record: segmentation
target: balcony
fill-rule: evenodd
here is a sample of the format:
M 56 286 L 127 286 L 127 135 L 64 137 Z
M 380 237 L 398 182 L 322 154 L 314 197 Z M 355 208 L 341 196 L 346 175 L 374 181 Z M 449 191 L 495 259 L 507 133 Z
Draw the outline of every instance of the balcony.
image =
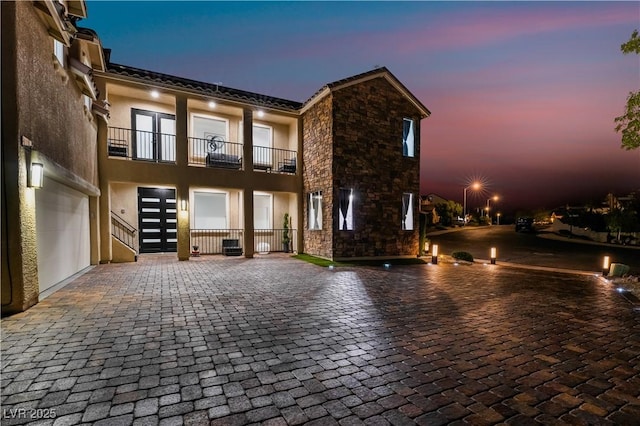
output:
M 151 162 L 166 163 L 176 163 L 176 136 L 172 134 L 145 131 L 116 127 L 109 127 L 107 145 L 109 157 Z M 243 151 L 243 144 L 225 141 L 221 138 L 202 138 L 188 137 L 188 165 L 193 166 L 239 170 L 244 170 Z M 253 170 L 263 172 L 295 175 L 297 171 L 297 151 L 277 148 L 254 146 L 253 151 Z
M 254 170 L 260 171 L 280 173 L 285 174 L 296 174 L 297 169 L 296 158 L 296 151 L 277 148 L 254 146 L 253 151 Z
M 175 135 L 169 134 L 137 130 L 115 127 L 109 127 L 107 144 L 108 152 L 108 156 L 114 158 L 121 158 L 148 162 L 171 163 L 176 164 L 176 140 Z
M 241 170 L 243 166 L 242 160 L 243 144 L 225 141 L 221 138 L 214 137 L 206 139 L 200 138 L 189 137 L 189 165 L 194 166 L 204 166 L 217 168 L 234 169 Z
M 243 144 L 239 143 L 224 141 L 224 139 L 214 137 L 205 139 L 199 138 L 189 137 L 189 165 L 194 166 L 203 166 L 215 168 L 235 169 L 239 170 L 243 169 Z M 253 151 L 253 170 L 258 171 L 271 172 L 285 174 L 296 174 L 297 168 L 296 159 L 297 153 L 295 151 L 277 148 L 263 147 L 254 146 Z

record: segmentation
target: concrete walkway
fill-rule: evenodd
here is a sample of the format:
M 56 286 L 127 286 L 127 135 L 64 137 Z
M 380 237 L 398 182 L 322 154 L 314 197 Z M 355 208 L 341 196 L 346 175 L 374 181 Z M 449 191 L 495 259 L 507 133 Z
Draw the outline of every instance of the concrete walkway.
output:
M 328 425 L 551 424 L 640 425 L 640 315 L 605 281 L 593 277 L 483 265 L 394 266 L 390 268 L 322 268 L 283 256 L 271 255 L 256 259 L 207 257 L 179 263 L 173 256 L 144 256 L 135 264 L 99 265 L 28 311 L 2 320 L 2 424 L 75 425 L 180 425 L 309 424 Z

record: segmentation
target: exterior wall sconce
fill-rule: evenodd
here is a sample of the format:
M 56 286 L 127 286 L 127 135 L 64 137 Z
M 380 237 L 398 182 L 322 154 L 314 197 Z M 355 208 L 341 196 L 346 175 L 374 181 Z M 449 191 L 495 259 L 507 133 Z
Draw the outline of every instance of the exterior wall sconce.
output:
M 493 246 L 490 250 L 490 263 L 495 265 L 496 264 L 497 252 L 496 248 L 494 247 Z
M 188 201 L 186 199 L 182 199 L 181 202 L 181 211 L 187 211 L 188 207 Z
M 30 172 L 30 182 L 29 186 L 33 188 L 42 188 L 44 179 L 44 165 L 41 163 L 31 163 Z
M 437 264 L 438 262 L 438 250 L 439 248 L 437 244 L 433 244 L 435 245 L 432 245 L 432 264 Z
M 607 276 L 610 270 L 610 257 L 608 256 L 604 256 L 602 268 L 602 274 L 603 276 Z

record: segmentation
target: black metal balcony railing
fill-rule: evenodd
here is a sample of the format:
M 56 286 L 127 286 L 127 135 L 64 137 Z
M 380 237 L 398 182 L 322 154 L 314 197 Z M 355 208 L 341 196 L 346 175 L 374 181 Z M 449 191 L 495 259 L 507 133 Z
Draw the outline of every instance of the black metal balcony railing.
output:
M 243 247 L 243 240 L 244 230 L 240 229 L 190 229 L 191 241 L 191 246 L 198 246 L 198 249 L 201 254 L 219 254 L 223 253 L 223 240 L 237 240 L 237 247 Z M 273 252 L 292 251 L 296 245 L 297 237 L 296 229 L 289 229 L 289 240 L 288 249 L 284 244 L 283 240 L 285 229 L 258 229 L 254 231 L 254 250 L 259 253 L 262 252 Z
M 151 132 L 115 127 L 109 127 L 107 144 L 109 157 L 118 157 L 143 161 L 163 162 L 176 163 L 176 136 L 171 134 Z M 208 139 L 202 138 L 188 137 L 189 157 L 188 164 L 192 166 L 201 166 L 239 170 L 243 170 L 243 144 L 225 141 L 215 143 Z M 254 146 L 253 151 L 253 170 L 287 174 L 296 174 L 298 169 L 296 159 L 297 155 L 296 151 L 286 149 Z
M 233 169 L 242 170 L 242 164 L 243 144 L 224 141 L 212 142 L 211 140 L 200 138 L 189 137 L 189 165 L 202 165 L 210 167 Z
M 176 137 L 172 134 L 159 133 L 115 127 L 109 127 L 107 145 L 109 157 L 119 157 L 143 161 L 176 163 Z
M 296 157 L 296 151 L 277 148 L 254 146 L 253 151 L 254 170 L 260 170 L 270 172 L 275 172 L 289 174 L 295 174 L 297 170 Z
M 112 225 L 111 230 L 112 236 L 117 239 L 128 247 L 135 251 L 136 251 L 135 245 L 136 239 L 137 229 L 132 225 L 112 211 L 111 214 L 111 223 Z

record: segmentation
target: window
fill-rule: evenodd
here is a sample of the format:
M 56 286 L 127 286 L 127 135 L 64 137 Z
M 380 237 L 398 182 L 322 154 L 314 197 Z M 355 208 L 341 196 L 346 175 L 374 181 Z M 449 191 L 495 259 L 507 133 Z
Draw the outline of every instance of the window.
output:
M 353 189 L 339 189 L 339 213 L 338 217 L 339 219 L 338 230 L 353 230 Z
M 132 108 L 132 124 L 134 132 L 135 153 L 136 159 L 140 159 L 173 162 L 176 162 L 175 120 L 175 116 L 163 113 Z
M 317 191 L 309 194 L 308 205 L 308 211 L 309 215 L 308 222 L 308 230 L 322 230 L 322 191 Z
M 208 153 L 215 152 L 221 154 L 227 153 L 227 146 L 224 142 L 228 141 L 228 122 L 223 119 L 214 118 L 196 115 L 192 115 L 191 120 L 192 132 L 192 136 L 197 139 L 192 146 L 194 156 L 199 157 L 205 157 Z M 216 140 L 211 145 L 209 142 Z
M 227 229 L 227 193 L 199 192 L 194 192 L 194 205 L 193 209 L 194 219 L 194 229 Z
M 402 199 L 402 230 L 414 230 L 413 207 L 413 193 L 404 193 Z
M 254 229 L 272 229 L 272 194 L 259 193 L 255 192 L 254 195 Z
M 415 153 L 415 129 L 414 120 L 407 118 L 403 118 L 403 155 L 407 157 L 414 157 Z
M 272 131 L 271 127 L 260 125 L 253 125 L 253 149 L 254 165 L 261 166 L 272 166 L 272 154 L 271 150 L 272 144 Z
M 54 44 L 54 55 L 60 64 L 64 67 L 65 63 L 64 58 L 64 44 L 55 39 L 53 40 Z

